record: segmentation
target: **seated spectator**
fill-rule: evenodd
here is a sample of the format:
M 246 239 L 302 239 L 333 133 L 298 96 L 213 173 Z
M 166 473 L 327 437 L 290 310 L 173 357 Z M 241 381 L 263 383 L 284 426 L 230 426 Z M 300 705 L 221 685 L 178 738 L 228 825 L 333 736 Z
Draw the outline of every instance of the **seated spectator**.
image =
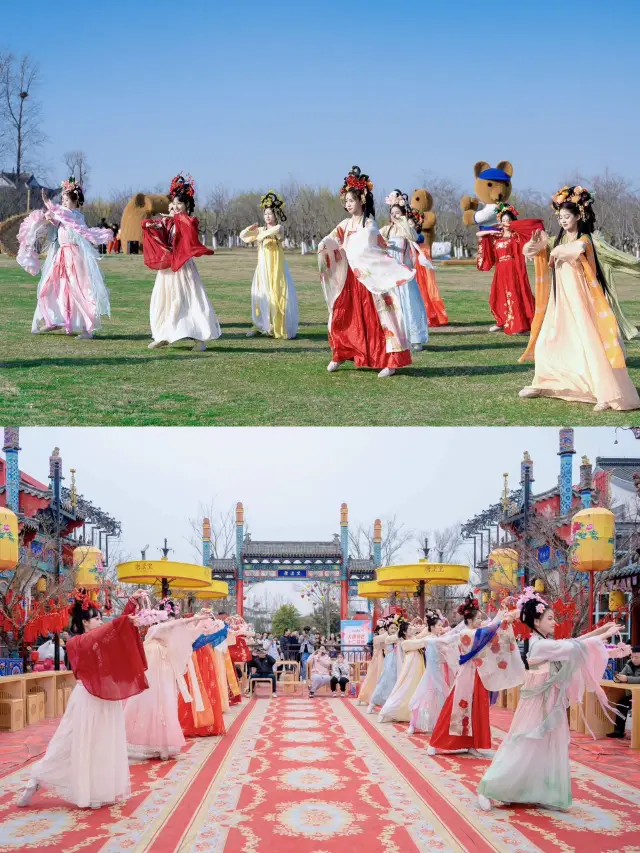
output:
M 322 646 L 308 658 L 308 662 L 311 666 L 311 684 L 309 690 L 309 696 L 313 697 L 317 689 L 325 685 L 329 685 L 331 681 L 331 668 L 332 662 L 324 646 Z
M 350 680 L 350 665 L 345 662 L 343 654 L 339 653 L 331 668 L 331 685 L 332 695 L 336 696 L 336 688 L 339 682 L 342 697 L 346 697 L 346 688 Z
M 276 677 L 273 671 L 273 667 L 275 663 L 275 659 L 266 653 L 263 648 L 258 647 L 255 652 L 254 655 L 247 665 L 247 669 L 249 676 L 249 681 L 259 678 L 264 679 L 270 679 L 272 684 L 272 698 L 277 698 L 276 689 Z
M 308 660 L 316 649 L 309 634 L 310 628 L 304 628 L 303 633 L 300 639 L 300 652 L 301 674 L 301 679 L 306 682 L 306 665 Z
M 632 647 L 630 660 L 626 663 L 621 672 L 614 676 L 614 682 L 636 684 L 640 683 L 640 644 Z M 625 727 L 627 716 L 631 707 L 632 695 L 631 691 L 626 691 L 623 697 L 618 700 L 616 707 L 618 712 L 621 716 L 615 716 L 615 729 L 607 735 L 610 738 L 624 738 L 625 734 Z M 640 713 L 640 708 L 634 710 L 634 713 Z

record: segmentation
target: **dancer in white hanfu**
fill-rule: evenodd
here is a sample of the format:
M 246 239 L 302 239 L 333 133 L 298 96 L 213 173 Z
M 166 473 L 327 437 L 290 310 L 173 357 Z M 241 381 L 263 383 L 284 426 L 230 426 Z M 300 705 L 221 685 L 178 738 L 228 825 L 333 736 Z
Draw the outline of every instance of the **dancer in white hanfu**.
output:
M 570 704 L 581 705 L 585 692 L 593 692 L 607 713 L 615 714 L 615 708 L 610 708 L 600 683 L 610 657 L 621 657 L 630 654 L 630 646 L 622 645 L 607 649 L 603 641 L 620 631 L 622 626 L 610 623 L 575 639 L 552 640 L 555 624 L 553 609 L 529 586 L 518 601 L 522 622 L 533 630 L 528 656 L 529 667 L 510 729 L 478 787 L 479 803 L 482 809 L 490 810 L 492 800 L 508 803 L 526 803 L 557 809 L 568 809 L 572 802 L 569 751 L 570 735 L 567 713 Z
M 341 194 L 348 216 L 318 245 L 318 259 L 323 289 L 329 312 L 329 340 L 333 357 L 326 370 L 334 373 L 345 361 L 353 361 L 357 367 L 376 368 L 380 378 L 390 377 L 397 369 L 411 364 L 411 357 L 398 290 L 414 277 L 413 271 L 392 259 L 376 224 L 372 182 L 355 165 L 345 179 Z
M 171 202 L 168 215 L 161 215 L 157 218 L 142 220 L 144 264 L 151 269 L 158 270 L 150 302 L 150 326 L 153 340 L 147 348 L 156 349 L 184 339 L 193 339 L 195 351 L 205 351 L 207 341 L 219 338 L 222 333 L 216 314 L 208 298 L 195 263 L 195 258 L 215 253 L 200 242 L 198 229 L 199 221 L 193 214 L 195 207 L 195 185 L 192 177 L 180 175 L 173 178 L 169 191 Z
M 74 601 L 71 610 L 71 637 L 67 644 L 67 653 L 72 670 L 77 680 L 63 716 L 48 746 L 44 757 L 30 767 L 30 778 L 17 805 L 28 806 L 35 792 L 41 787 L 80 808 L 96 808 L 121 802 L 131 797 L 131 789 L 122 701 L 149 691 L 145 672 L 147 665 L 142 642 L 136 623 L 137 602 L 141 593 L 136 593 L 126 605 L 122 615 L 105 624 L 95 601 L 91 601 L 85 588 L 74 591 Z
M 458 634 L 465 624 L 464 620 L 452 630 L 445 626 L 445 620 L 436 612 L 437 620 L 434 624 L 427 613 L 427 623 L 430 627 L 430 633 L 423 641 L 425 653 L 425 665 L 424 674 L 410 702 L 410 723 L 408 735 L 416 732 L 431 733 L 447 698 L 453 686 L 459 665 Z
M 175 618 L 178 609 L 171 600 L 164 598 L 158 609 L 167 611 L 172 618 L 149 629 L 144 644 L 148 665 L 149 690 L 133 698 L 126 703 L 124 715 L 129 758 L 136 760 L 159 758 L 165 760 L 175 757 L 186 743 L 179 720 L 178 707 L 178 690 L 186 702 L 195 701 L 197 712 L 205 711 L 192 661 L 192 645 L 201 634 L 201 623 L 209 617 L 205 614 L 183 619 Z M 194 697 L 189 694 L 184 676 L 189 668 Z
M 253 278 L 251 291 L 253 327 L 246 336 L 251 337 L 261 334 L 268 335 L 278 339 L 294 339 L 297 334 L 299 321 L 297 300 L 295 288 L 283 250 L 284 224 L 286 217 L 284 211 L 285 201 L 276 193 L 271 191 L 262 197 L 261 206 L 264 211 L 264 227 L 260 227 L 257 223 L 245 228 L 240 234 L 240 239 L 247 244 L 258 242 L 258 264 Z
M 409 623 L 401 617 L 395 617 L 388 620 L 386 625 L 387 635 L 385 639 L 384 650 L 385 656 L 381 674 L 371 697 L 368 708 L 368 713 L 374 713 L 376 706 L 383 706 L 393 691 L 403 662 L 403 655 L 401 649 L 401 642 L 405 639 Z
M 103 244 L 114 237 L 111 229 L 89 228 L 80 209 L 84 202 L 83 187 L 73 177 L 62 183 L 61 205 L 51 203 L 44 188 L 42 194 L 44 208 L 34 211 L 21 224 L 18 237 L 19 243 L 17 262 L 32 275 L 37 275 L 40 270 L 39 252 L 45 242 L 50 243 L 38 288 L 37 304 L 32 323 L 32 334 L 64 328 L 67 334 L 77 334 L 78 338 L 91 339 L 101 327 L 101 316 L 110 316 L 109 294 L 98 265 L 99 255 L 95 247 Z
M 430 263 L 424 254 L 419 251 L 416 221 L 411 218 L 413 213 L 409 204 L 408 196 L 395 189 L 385 200 L 390 208 L 391 223 L 381 228 L 381 234 L 387 243 L 390 255 L 399 263 L 413 270 L 420 264 L 426 265 Z M 427 343 L 429 338 L 427 312 L 417 280 L 415 276 L 398 290 L 402 306 L 405 334 L 413 351 L 421 351 Z

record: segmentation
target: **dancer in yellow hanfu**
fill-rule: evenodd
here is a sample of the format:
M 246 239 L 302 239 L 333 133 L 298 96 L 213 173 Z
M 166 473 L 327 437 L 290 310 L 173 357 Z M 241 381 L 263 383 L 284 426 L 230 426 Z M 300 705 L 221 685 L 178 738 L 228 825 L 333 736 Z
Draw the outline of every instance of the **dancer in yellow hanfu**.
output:
M 261 197 L 261 207 L 263 208 L 265 225 L 261 227 L 256 223 L 241 231 L 240 238 L 247 244 L 258 242 L 258 262 L 252 283 L 252 311 L 253 327 L 246 336 L 252 337 L 262 334 L 281 339 L 293 339 L 297 336 L 299 318 L 296 291 L 284 254 L 282 243 L 284 232 L 283 223 L 287 220 L 283 210 L 285 203 L 281 196 L 272 191 Z
M 559 220 L 561 230 L 549 254 L 547 234 L 537 231 L 523 249 L 526 257 L 534 259 L 536 274 L 536 312 L 533 320 L 530 342 L 520 361 L 535 360 L 535 374 L 532 384 L 520 391 L 520 397 L 548 396 L 570 401 L 592 403 L 595 411 L 612 410 L 626 411 L 640 408 L 640 399 L 626 368 L 621 330 L 613 309 L 607 298 L 608 284 L 600 265 L 592 237 L 595 226 L 595 215 L 592 208 L 593 199 L 588 190 L 579 186 L 564 188 L 554 195 L 552 201 Z

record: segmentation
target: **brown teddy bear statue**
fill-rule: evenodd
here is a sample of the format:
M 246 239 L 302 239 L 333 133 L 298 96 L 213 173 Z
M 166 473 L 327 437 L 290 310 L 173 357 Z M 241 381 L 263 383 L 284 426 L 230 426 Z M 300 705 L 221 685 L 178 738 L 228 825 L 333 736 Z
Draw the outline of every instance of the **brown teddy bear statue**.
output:
M 416 210 L 420 213 L 422 218 L 421 233 L 423 234 L 425 242 L 431 247 L 435 238 L 436 215 L 433 211 L 433 197 L 425 188 L 420 189 L 415 189 L 412 195 L 410 204 L 412 209 Z
M 511 179 L 513 174 L 513 166 L 507 161 L 500 161 L 496 167 L 491 167 L 486 161 L 479 161 L 474 165 L 476 197 L 465 196 L 461 199 L 460 206 L 463 213 L 463 221 L 465 225 L 478 227 L 482 229 L 491 228 L 497 225 L 496 208 L 499 203 L 508 201 L 511 195 L 512 189 Z
M 123 252 L 128 254 L 131 248 L 135 252 L 142 249 L 142 221 L 160 213 L 168 213 L 170 199 L 168 195 L 138 193 L 132 197 L 122 213 L 120 236 Z

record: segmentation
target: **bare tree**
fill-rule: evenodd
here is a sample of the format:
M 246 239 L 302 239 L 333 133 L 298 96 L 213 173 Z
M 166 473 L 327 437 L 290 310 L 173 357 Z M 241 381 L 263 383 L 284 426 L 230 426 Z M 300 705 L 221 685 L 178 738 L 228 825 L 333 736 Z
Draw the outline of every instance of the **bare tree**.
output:
M 6 130 L 7 146 L 14 159 L 16 177 L 20 175 L 25 168 L 34 166 L 33 159 L 37 151 L 45 141 L 46 137 L 42 130 L 40 103 L 32 97 L 39 83 L 39 68 L 27 54 L 19 59 L 9 54 L 0 59 L 0 118 Z
M 197 516 L 189 519 L 189 525 L 192 532 L 190 536 L 186 538 L 200 562 L 203 558 L 202 547 L 202 538 L 203 522 L 205 518 L 209 519 L 211 526 L 211 554 L 216 559 L 223 559 L 234 555 L 236 538 L 235 507 L 224 510 L 219 510 L 213 497 L 208 504 L 200 503 Z
M 383 566 L 392 565 L 395 558 L 415 536 L 414 531 L 407 529 L 403 523 L 398 521 L 395 515 L 382 520 L 383 537 L 382 542 L 382 562 Z M 361 559 L 367 559 L 373 554 L 374 536 L 373 527 L 365 527 L 359 524 L 355 530 L 350 530 L 349 535 L 350 549 L 354 557 Z
M 85 152 L 80 150 L 67 152 L 64 155 L 64 162 L 67 168 L 68 176 L 73 176 L 82 186 L 85 191 L 87 189 L 90 169 Z

